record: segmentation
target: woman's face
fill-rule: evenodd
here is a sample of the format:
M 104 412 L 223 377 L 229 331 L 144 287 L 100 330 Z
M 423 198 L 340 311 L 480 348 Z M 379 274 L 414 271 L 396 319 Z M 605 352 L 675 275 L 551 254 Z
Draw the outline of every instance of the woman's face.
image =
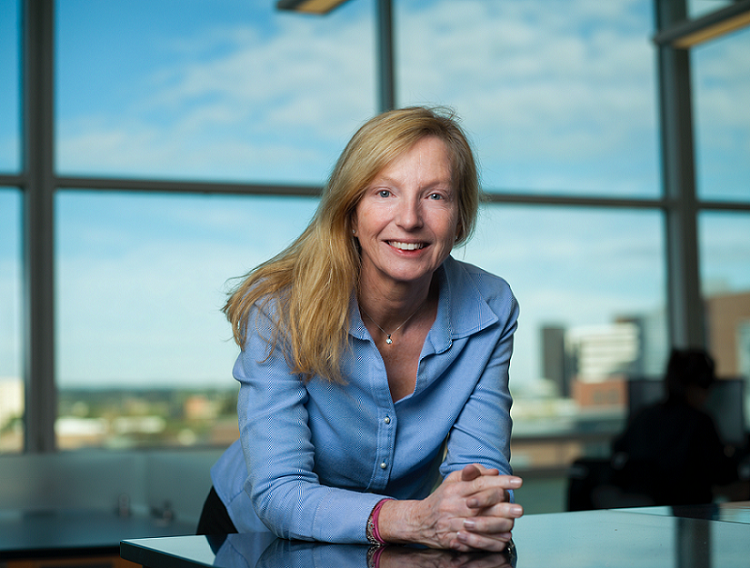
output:
M 412 148 L 383 169 L 365 191 L 356 208 L 352 225 L 361 246 L 362 282 L 380 287 L 408 283 L 429 285 L 433 273 L 450 254 L 458 232 L 458 198 L 451 179 L 451 164 L 446 144 L 437 137 L 426 137 L 415 144 Z

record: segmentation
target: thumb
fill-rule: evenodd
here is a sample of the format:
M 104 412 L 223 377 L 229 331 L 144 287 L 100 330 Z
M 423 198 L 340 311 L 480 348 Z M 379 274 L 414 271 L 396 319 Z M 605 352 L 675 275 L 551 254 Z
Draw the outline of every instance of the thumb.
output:
M 476 464 L 471 464 L 464 467 L 461 472 L 461 481 L 472 481 L 482 476 L 482 472 Z

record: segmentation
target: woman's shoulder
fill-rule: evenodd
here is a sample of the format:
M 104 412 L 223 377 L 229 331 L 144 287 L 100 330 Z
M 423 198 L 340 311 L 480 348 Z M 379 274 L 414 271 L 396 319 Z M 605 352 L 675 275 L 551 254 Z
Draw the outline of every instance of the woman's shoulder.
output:
M 487 271 L 473 264 L 464 261 L 460 261 L 450 256 L 444 264 L 447 276 L 452 285 L 461 287 L 472 286 L 476 288 L 484 298 L 488 299 L 496 297 L 507 298 L 513 298 L 513 293 L 509 283 L 502 277 Z
M 484 322 L 480 328 L 500 321 L 503 328 L 514 323 L 518 317 L 520 308 L 508 282 L 504 279 L 472 264 L 449 257 L 444 264 L 447 292 L 445 298 L 450 304 L 453 324 L 459 328 L 462 321 L 467 329 L 474 329 L 479 321 Z

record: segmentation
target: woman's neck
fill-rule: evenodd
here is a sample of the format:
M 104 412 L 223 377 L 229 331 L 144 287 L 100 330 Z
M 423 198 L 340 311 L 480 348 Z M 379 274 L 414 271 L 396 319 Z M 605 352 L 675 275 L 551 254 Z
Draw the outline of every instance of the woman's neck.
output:
M 404 327 L 419 318 L 419 312 L 423 311 L 431 302 L 437 300 L 438 292 L 434 277 L 431 282 L 420 286 L 411 286 L 407 285 L 391 287 L 384 289 L 362 283 L 358 295 L 358 302 L 363 315 L 371 319 L 374 324 L 379 327 L 386 333 L 392 332 L 398 328 Z

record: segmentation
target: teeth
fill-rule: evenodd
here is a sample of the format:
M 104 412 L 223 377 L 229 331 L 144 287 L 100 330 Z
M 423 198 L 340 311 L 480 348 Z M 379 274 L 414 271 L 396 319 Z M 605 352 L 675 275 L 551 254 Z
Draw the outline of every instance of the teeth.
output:
M 390 241 L 390 245 L 396 248 L 403 250 L 417 250 L 425 247 L 424 243 L 406 243 L 395 241 Z

